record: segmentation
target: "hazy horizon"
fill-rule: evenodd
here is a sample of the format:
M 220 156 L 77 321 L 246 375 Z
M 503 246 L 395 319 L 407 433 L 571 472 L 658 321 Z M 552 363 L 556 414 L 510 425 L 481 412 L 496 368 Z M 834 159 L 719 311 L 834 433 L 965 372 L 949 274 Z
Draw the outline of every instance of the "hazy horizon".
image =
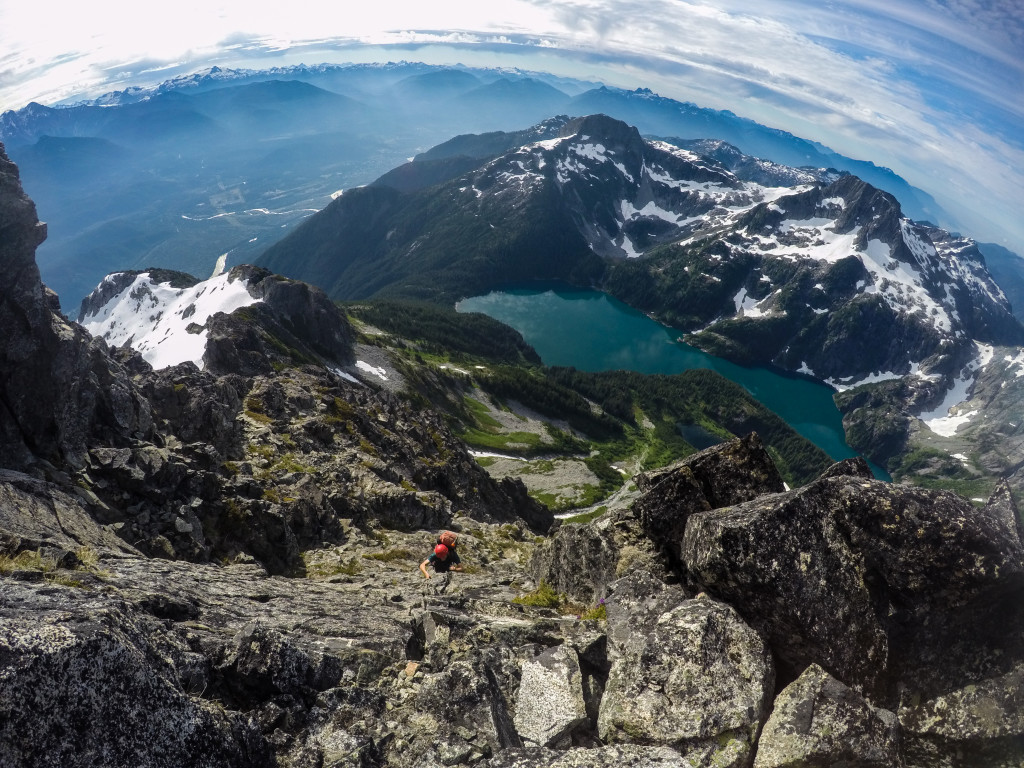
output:
M 385 0 L 358 11 L 328 4 L 194 3 L 154 9 L 120 0 L 107 0 L 67 11 L 56 24 L 45 9 L 32 4 L 0 5 L 0 110 L 17 109 L 34 100 L 49 104 L 139 84 L 151 84 L 210 66 L 264 68 L 274 64 L 412 61 L 451 65 L 520 67 L 627 88 L 646 87 L 668 97 L 734 113 L 825 145 L 842 154 L 890 168 L 931 195 L 956 216 L 965 234 L 1024 253 L 1024 222 L 1018 211 L 1024 192 L 1024 22 L 1014 2 L 976 3 L 948 0 L 871 0 L 821 5 L 802 0 L 755 3 L 748 0 L 721 0 L 712 4 L 674 0 L 541 2 L 537 0 L 499 0 L 485 5 L 457 2 L 427 6 L 400 0 Z

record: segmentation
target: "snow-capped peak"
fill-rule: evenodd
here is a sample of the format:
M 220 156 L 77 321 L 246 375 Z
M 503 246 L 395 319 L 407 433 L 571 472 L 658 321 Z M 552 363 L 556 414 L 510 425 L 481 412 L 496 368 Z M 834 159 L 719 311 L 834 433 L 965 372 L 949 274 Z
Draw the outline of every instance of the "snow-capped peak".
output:
M 112 347 L 127 344 L 140 353 L 156 370 L 189 361 L 202 368 L 208 333 L 206 323 L 211 316 L 219 312 L 229 313 L 261 300 L 250 295 L 246 280 L 229 271 L 189 287 L 175 287 L 170 280 L 158 281 L 148 272 L 140 272 L 128 283 L 131 274 L 120 273 L 108 276 L 93 294 L 116 282 L 126 285 L 110 298 L 81 318 L 82 325 L 93 335 L 105 339 Z

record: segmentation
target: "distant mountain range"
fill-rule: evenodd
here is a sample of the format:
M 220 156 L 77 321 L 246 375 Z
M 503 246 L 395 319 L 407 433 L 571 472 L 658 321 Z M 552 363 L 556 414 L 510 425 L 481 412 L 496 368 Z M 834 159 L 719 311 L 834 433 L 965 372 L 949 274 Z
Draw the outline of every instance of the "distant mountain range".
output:
M 458 69 L 403 63 L 387 65 L 297 66 L 255 72 L 215 68 L 146 89 L 129 89 L 77 104 L 49 107 L 36 104 L 0 115 L 0 139 L 21 169 L 24 183 L 50 227 L 50 237 L 38 253 L 43 277 L 72 307 L 108 272 L 159 265 L 200 275 L 211 273 L 218 258 L 227 253 L 229 266 L 249 261 L 311 212 L 324 208 L 336 192 L 368 183 L 406 159 L 457 134 L 519 130 L 558 114 L 581 115 L 601 112 L 631 123 L 645 135 L 724 140 L 750 155 L 787 165 L 846 170 L 897 196 L 909 217 L 940 222 L 952 220 L 926 195 L 890 171 L 837 155 L 825 147 L 723 112 L 662 98 L 644 89 L 629 91 L 519 70 Z M 103 195 L 92 194 L 102 184 Z

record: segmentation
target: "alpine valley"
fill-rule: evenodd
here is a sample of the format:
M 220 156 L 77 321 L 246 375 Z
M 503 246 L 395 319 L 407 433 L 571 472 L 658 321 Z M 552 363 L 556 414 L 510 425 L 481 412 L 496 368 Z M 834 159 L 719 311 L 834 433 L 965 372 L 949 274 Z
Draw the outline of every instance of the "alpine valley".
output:
M 929 201 L 865 163 L 862 175 L 798 159 L 835 157 L 819 146 L 643 92 L 620 92 L 571 81 L 397 65 L 381 68 L 304 68 L 299 86 L 274 74 L 212 72 L 153 91 L 116 93 L 94 104 L 4 114 L 0 128 L 37 167 L 57 168 L 60 153 L 92 158 L 59 196 L 112 189 L 136 206 L 119 221 L 110 202 L 87 201 L 77 236 L 61 235 L 64 264 L 75 263 L 73 241 L 99 249 L 111 233 L 136 233 L 150 263 L 109 264 L 134 248 L 118 236 L 73 321 L 43 281 L 35 256 L 48 234 L 3 143 L 0 150 L 0 641 L 0 765 L 307 768 L 789 767 L 1010 768 L 1024 761 L 1024 523 L 1019 512 L 1024 332 L 973 241 L 906 216 L 895 196 L 861 177 L 873 173 L 916 207 Z M 852 445 L 892 471 L 896 483 L 876 480 L 862 457 L 835 463 L 737 385 L 708 370 L 661 376 L 547 367 L 519 333 L 487 316 L 454 310 L 457 299 L 538 280 L 599 289 L 677 329 L 687 342 L 720 356 L 831 383 Z M 281 141 L 279 161 L 319 162 L 290 131 L 299 113 L 322 148 L 372 127 L 355 93 L 399 98 L 409 116 L 438 103 L 479 133 L 457 135 L 357 187 L 326 171 L 318 184 L 347 188 L 326 205 L 311 204 L 324 190 L 269 172 L 257 191 L 177 156 L 182 134 L 254 161 L 244 140 L 258 119 Z M 261 207 L 257 234 L 240 224 L 251 192 L 323 209 L 279 227 Z M 456 533 L 463 571 L 425 580 L 418 569 L 444 528 Z M 177 237 L 183 179 L 192 179 L 211 207 L 207 226 Z M 593 104 L 626 106 L 654 125 L 718 127 L 718 138 L 678 139 L 682 131 L 633 128 Z M 225 222 L 255 265 L 213 258 Z M 747 155 L 721 137 L 785 154 L 798 168 Z M 182 268 L 207 235 L 212 278 Z M 341 160 L 375 166 L 407 145 L 375 134 L 379 157 Z M 148 171 L 116 157 L 129 145 L 152 150 Z M 536 123 L 509 133 L 507 109 Z M 421 139 L 445 122 L 406 127 Z
M 897 200 L 854 176 L 829 169 L 792 168 L 746 156 L 722 141 L 651 140 L 624 123 L 601 115 L 582 118 L 554 118 L 520 133 L 460 136 L 399 167 L 368 187 L 349 191 L 267 251 L 258 260 L 272 270 L 321 285 L 333 298 L 404 297 L 443 303 L 508 285 L 547 279 L 598 288 L 680 330 L 691 345 L 747 365 L 768 365 L 817 378 L 837 388 L 849 444 L 902 479 L 985 497 L 1002 477 L 1019 493 L 1022 487 L 1020 359 L 1024 333 L 974 241 L 904 217 Z

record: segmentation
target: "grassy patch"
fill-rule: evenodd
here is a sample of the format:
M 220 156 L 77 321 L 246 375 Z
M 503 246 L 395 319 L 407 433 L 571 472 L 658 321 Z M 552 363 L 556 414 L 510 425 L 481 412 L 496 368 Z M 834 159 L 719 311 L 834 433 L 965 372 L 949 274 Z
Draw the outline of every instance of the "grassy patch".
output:
M 304 473 L 308 474 L 314 471 L 313 467 L 303 464 L 296 459 L 294 455 L 289 453 L 282 456 L 271 468 L 273 470 L 280 470 L 292 473 Z
M 552 450 L 552 446 L 542 444 L 540 435 L 530 432 L 517 432 L 498 434 L 472 428 L 466 430 L 461 436 L 464 441 L 472 447 L 516 454 L 528 455 Z
M 302 556 L 306 566 L 306 573 L 308 578 L 327 578 L 338 575 L 358 576 L 364 568 L 355 556 L 346 561 L 339 559 L 327 562 L 320 560 L 310 562 L 305 552 Z
M 590 522 L 599 517 L 608 511 L 608 506 L 600 506 L 588 512 L 572 516 L 563 520 L 563 523 L 582 524 Z
M 247 450 L 250 454 L 266 460 L 270 460 L 277 453 L 273 446 L 267 445 L 254 445 L 247 446 Z
M 363 558 L 388 563 L 399 561 L 406 561 L 416 559 L 416 555 L 408 549 L 400 548 L 395 548 L 383 552 L 371 553 L 366 553 L 362 555 Z
M 485 456 L 481 456 L 479 457 L 475 457 L 477 462 L 480 466 L 485 468 L 493 465 L 497 462 L 497 458 L 493 457 Z
M 56 562 L 53 558 L 45 557 L 38 551 L 24 551 L 15 556 L 0 555 L 0 574 L 8 574 L 17 570 L 27 571 L 28 570 L 49 573 L 55 571 L 57 567 Z
M 262 498 L 265 500 L 278 505 L 292 502 L 296 499 L 292 497 L 282 495 L 276 488 L 270 487 L 266 487 L 263 491 Z
M 553 608 L 558 608 L 562 601 L 563 596 L 556 592 L 546 581 L 542 579 L 537 587 L 534 591 L 513 598 L 512 602 L 517 604 L 534 607 Z
M 594 607 L 590 609 L 569 600 L 566 594 L 556 592 L 543 578 L 534 591 L 515 597 L 512 602 L 517 604 L 534 607 L 553 608 L 566 615 L 575 615 L 582 620 L 607 620 L 606 609 L 603 599 Z
M 59 569 L 55 558 L 43 556 L 41 551 L 24 551 L 13 557 L 6 555 L 0 555 L 0 574 L 5 575 L 15 571 L 37 571 L 44 573 L 44 580 L 48 583 L 79 588 L 88 586 L 74 574 L 86 572 L 102 579 L 109 578 L 111 574 L 98 568 L 99 554 L 89 546 L 81 546 L 75 553 L 79 563 L 74 570 Z
M 262 413 L 247 409 L 245 411 L 245 415 L 254 421 L 261 424 L 269 424 L 273 423 L 273 419 Z
M 479 427 L 485 430 L 500 430 L 502 426 L 490 413 L 490 409 L 484 404 L 474 398 L 468 396 L 464 396 L 463 401 L 465 406 L 476 422 Z

